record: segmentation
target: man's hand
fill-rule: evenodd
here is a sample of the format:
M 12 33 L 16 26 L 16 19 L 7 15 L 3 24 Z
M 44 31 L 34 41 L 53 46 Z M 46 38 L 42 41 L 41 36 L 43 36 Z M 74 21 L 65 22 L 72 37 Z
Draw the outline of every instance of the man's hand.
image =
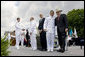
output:
M 29 34 L 32 35 L 32 33 Z
M 22 29 L 22 31 L 25 31 L 25 29 Z
M 47 31 L 47 29 L 44 29 L 44 31 Z
M 41 31 L 43 30 L 39 30 L 39 33 L 43 32 Z
M 66 28 L 65 30 L 66 34 L 68 32 L 68 28 Z

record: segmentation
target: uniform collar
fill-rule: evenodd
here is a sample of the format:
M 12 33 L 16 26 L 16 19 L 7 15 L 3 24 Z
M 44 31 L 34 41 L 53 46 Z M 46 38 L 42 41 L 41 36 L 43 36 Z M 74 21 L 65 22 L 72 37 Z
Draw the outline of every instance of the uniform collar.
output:
M 55 16 L 51 16 L 49 15 L 50 18 L 53 18 Z
M 34 22 L 34 20 L 30 21 L 33 22 Z
M 21 22 L 16 22 L 19 23 Z

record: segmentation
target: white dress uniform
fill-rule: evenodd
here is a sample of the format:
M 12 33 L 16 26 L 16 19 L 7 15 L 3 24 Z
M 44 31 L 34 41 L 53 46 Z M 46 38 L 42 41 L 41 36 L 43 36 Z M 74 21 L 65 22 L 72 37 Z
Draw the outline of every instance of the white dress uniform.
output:
M 21 36 L 21 31 L 22 27 L 20 22 L 17 22 L 15 25 L 16 31 L 15 29 L 16 41 L 16 48 L 19 49 L 19 44 Z
M 26 36 L 26 31 L 21 31 L 21 36 L 20 41 L 21 39 L 21 44 L 23 47 L 24 42 L 25 34 Z
M 52 17 L 50 16 L 46 18 L 44 24 L 44 29 L 46 29 L 47 30 L 46 35 L 47 43 L 47 47 L 48 51 L 53 51 L 54 45 L 55 32 L 55 25 L 54 21 L 55 17 L 54 16 Z
M 34 51 L 35 49 L 36 51 L 37 47 L 36 35 L 37 31 L 36 33 L 36 23 L 33 19 L 30 23 L 30 25 L 29 30 L 30 28 L 29 32 L 33 34 L 31 35 L 30 36 L 31 42 L 31 46 Z

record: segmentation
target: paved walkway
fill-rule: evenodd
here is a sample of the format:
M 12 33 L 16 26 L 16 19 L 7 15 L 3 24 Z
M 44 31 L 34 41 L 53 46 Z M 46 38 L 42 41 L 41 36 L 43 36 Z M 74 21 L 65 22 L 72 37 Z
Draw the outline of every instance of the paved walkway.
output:
M 34 51 L 29 47 L 30 48 L 26 47 L 21 47 L 21 45 L 19 50 L 18 50 L 13 46 L 12 46 L 7 50 L 10 50 L 12 52 L 8 55 L 11 56 L 84 56 L 84 46 L 83 49 L 80 49 L 80 46 L 73 46 L 69 47 L 69 50 L 64 53 L 57 52 L 56 49 L 56 47 L 53 52 L 42 51 L 38 50 Z

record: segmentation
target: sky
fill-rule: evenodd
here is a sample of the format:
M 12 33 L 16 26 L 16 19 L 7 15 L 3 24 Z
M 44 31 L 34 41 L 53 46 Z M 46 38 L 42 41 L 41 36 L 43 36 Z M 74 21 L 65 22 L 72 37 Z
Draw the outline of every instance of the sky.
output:
M 69 11 L 73 9 L 80 9 L 84 8 L 84 1 L 1 1 L 1 35 L 3 35 L 5 31 L 11 31 L 15 30 L 15 25 L 17 16 L 18 17 L 22 18 L 21 19 L 22 25 L 23 23 L 25 27 L 28 28 L 29 28 L 29 20 L 31 16 L 32 18 L 32 15 L 35 19 L 37 23 L 37 26 L 39 21 L 40 20 L 39 15 L 41 12 L 44 16 L 45 17 L 49 16 L 50 9 L 51 10 L 57 11 L 56 10 L 56 9 L 60 9 L 64 11 L 61 13 L 63 13 L 67 14 L 68 12 Z M 56 17 L 56 14 L 55 15 Z

